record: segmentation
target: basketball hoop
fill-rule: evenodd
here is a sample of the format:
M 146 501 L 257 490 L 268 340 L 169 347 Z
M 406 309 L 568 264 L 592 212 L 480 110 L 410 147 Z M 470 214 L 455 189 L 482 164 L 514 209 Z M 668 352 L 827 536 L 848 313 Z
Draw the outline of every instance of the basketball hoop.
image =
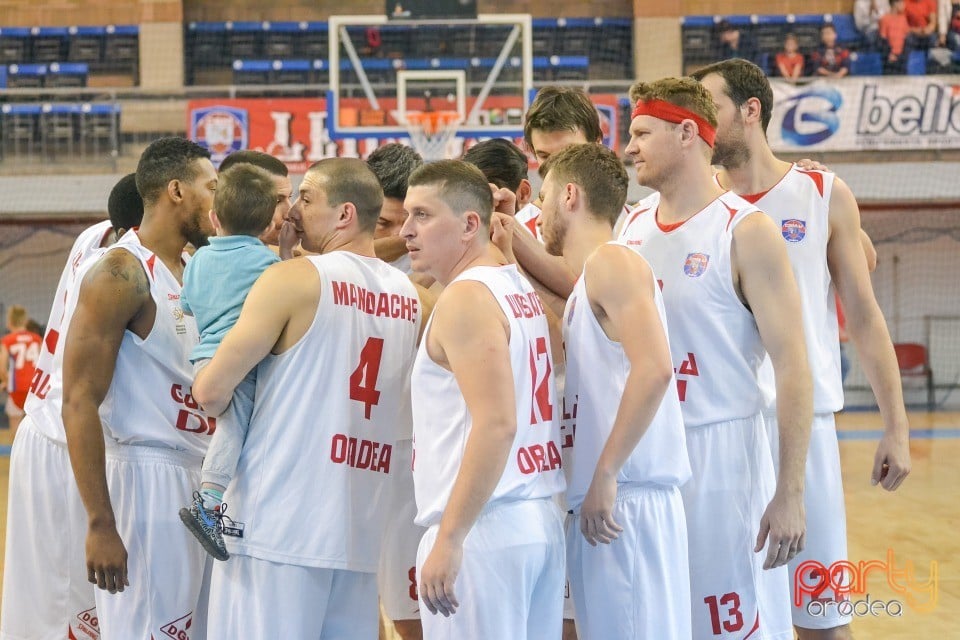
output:
M 427 162 L 446 159 L 448 142 L 454 137 L 462 120 L 460 114 L 456 111 L 424 111 L 420 112 L 407 112 L 404 116 L 404 124 L 409 134 L 412 146 L 422 157 Z

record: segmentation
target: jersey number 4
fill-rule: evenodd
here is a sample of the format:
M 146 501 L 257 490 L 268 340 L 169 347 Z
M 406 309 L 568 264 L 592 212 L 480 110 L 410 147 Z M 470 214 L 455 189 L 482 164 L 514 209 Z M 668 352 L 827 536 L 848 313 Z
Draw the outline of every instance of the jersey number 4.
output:
M 370 419 L 373 406 L 379 404 L 380 392 L 376 387 L 382 356 L 384 342 L 382 338 L 369 337 L 360 353 L 359 363 L 349 378 L 349 398 L 364 404 L 364 415 L 366 419 Z

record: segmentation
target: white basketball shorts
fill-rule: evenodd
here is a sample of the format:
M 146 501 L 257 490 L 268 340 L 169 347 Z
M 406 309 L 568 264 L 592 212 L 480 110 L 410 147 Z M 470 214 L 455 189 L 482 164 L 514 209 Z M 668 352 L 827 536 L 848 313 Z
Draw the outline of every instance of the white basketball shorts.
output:
M 557 640 L 562 634 L 562 613 L 565 570 L 562 514 L 551 498 L 495 504 L 483 511 L 464 541 L 462 564 L 453 590 L 461 606 L 449 617 L 431 613 L 421 601 L 421 619 L 425 640 L 499 639 L 524 640 Z M 429 527 L 420 544 L 417 559 L 418 577 L 436 539 L 438 524 Z
M 751 640 L 793 640 L 789 598 L 789 579 L 786 566 L 770 570 L 763 569 L 767 548 L 753 552 L 761 518 L 774 493 L 776 483 L 769 445 L 761 414 L 748 418 L 686 429 L 687 445 L 693 476 L 681 489 L 687 521 L 693 634 L 694 640 L 740 640 L 748 636 Z

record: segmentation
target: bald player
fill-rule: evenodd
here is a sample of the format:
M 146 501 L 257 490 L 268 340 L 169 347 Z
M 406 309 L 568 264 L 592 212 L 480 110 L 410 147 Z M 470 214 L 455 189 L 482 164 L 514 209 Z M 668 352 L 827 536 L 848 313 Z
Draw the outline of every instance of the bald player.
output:
M 205 620 L 199 600 L 207 560 L 174 514 L 199 481 L 200 464 L 214 426 L 190 395 L 192 376 L 188 355 L 198 338 L 196 325 L 179 307 L 185 245 L 203 246 L 212 231 L 208 215 L 218 179 L 207 150 L 185 139 L 170 137 L 157 140 L 147 147 L 138 163 L 136 181 L 144 202 L 144 218 L 137 232 L 129 232 L 77 277 L 79 285 L 68 297 L 63 324 L 68 326 L 63 363 L 63 419 L 72 468 L 88 518 L 86 549 L 88 580 L 97 584 L 96 603 L 102 639 L 158 637 L 178 629 L 203 627 Z
M 463 638 L 555 639 L 560 636 L 564 571 L 561 514 L 552 497 L 564 489 L 549 334 L 542 306 L 532 286 L 489 243 L 493 199 L 487 180 L 477 168 L 460 161 L 443 161 L 426 165 L 412 174 L 405 204 L 408 217 L 402 229 L 414 270 L 429 273 L 444 287 L 419 349 L 412 376 L 414 431 L 414 477 L 418 511 L 417 523 L 428 528 L 420 544 L 417 561 L 421 604 L 431 613 L 421 617 L 427 640 Z
M 719 187 L 713 179 L 711 163 L 717 119 L 715 103 L 703 86 L 691 79 L 668 78 L 651 83 L 638 83 L 630 89 L 635 105 L 626 152 L 634 159 L 639 183 L 659 191 L 641 202 L 624 226 L 620 239 L 639 249 L 661 281 L 672 355 L 693 476 L 682 489 L 689 539 L 693 638 L 790 638 L 789 580 L 785 565 L 804 547 L 804 466 L 812 414 L 812 386 L 802 329 L 794 323 L 801 313 L 800 298 L 777 227 L 753 205 Z M 776 376 L 780 433 L 779 473 L 775 474 L 763 421 L 758 369 L 765 353 L 769 353 Z
M 409 376 L 421 323 L 421 308 L 416 289 L 406 276 L 374 256 L 373 236 L 384 195 L 374 173 L 359 159 L 335 158 L 312 164 L 299 187 L 299 197 L 288 214 L 305 250 L 320 255 L 298 258 L 270 266 L 252 287 L 237 322 L 194 384 L 195 398 L 215 416 L 225 411 L 236 386 L 254 366 L 258 367 L 255 406 L 234 478 L 223 498 L 244 520 L 224 530 L 231 560 L 215 565 L 211 587 L 210 618 L 217 621 L 216 637 L 375 639 L 378 631 L 376 575 L 385 513 L 384 495 L 388 478 L 397 471 L 392 448 L 401 436 L 395 420 L 409 401 Z
M 563 326 L 566 362 L 563 416 L 572 445 L 567 502 L 575 517 L 567 520 L 567 559 L 579 633 L 585 638 L 628 638 L 689 639 L 691 635 L 687 530 L 679 487 L 691 477 L 680 405 L 676 392 L 662 298 L 655 275 L 647 262 L 631 248 L 609 240 L 625 201 L 629 179 L 618 156 L 600 144 L 569 145 L 546 162 L 540 221 L 548 252 L 561 255 L 580 277 L 567 303 Z
M 897 361 L 886 325 L 869 280 L 870 260 L 864 260 L 864 250 L 875 261 L 875 253 L 861 230 L 857 203 L 847 184 L 830 172 L 804 169 L 775 157 L 765 139 L 773 105 L 773 91 L 762 69 L 745 60 L 729 60 L 706 67 L 695 74 L 712 95 L 717 106 L 719 123 L 713 162 L 723 167 L 716 181 L 762 209 L 778 227 L 802 295 L 804 332 L 814 383 L 814 419 L 806 468 L 807 547 L 788 564 L 792 581 L 793 621 L 801 638 L 849 639 L 850 616 L 842 616 L 834 605 L 815 617 L 807 611 L 811 586 L 817 584 L 819 573 L 803 575 L 804 562 L 815 561 L 825 566 L 847 560 L 846 527 L 842 479 L 834 413 L 844 407 L 834 287 L 846 312 L 846 331 L 857 347 L 860 361 L 877 399 L 885 429 L 875 456 L 870 482 L 891 491 L 897 489 L 910 470 L 909 431 Z M 773 397 L 767 415 L 768 430 L 776 456 L 776 403 Z M 817 599 L 842 597 L 827 590 Z
M 92 255 L 111 245 L 129 229 L 140 225 L 143 214 L 143 202 L 136 188 L 135 174 L 128 174 L 114 186 L 108 198 L 109 219 L 90 226 L 79 235 L 70 251 L 56 290 L 34 376 L 24 407 L 26 414 L 11 451 L 2 609 L 0 613 L 0 638 L 63 638 L 65 628 L 76 637 L 95 637 L 99 633 L 94 588 L 87 580 L 84 551 L 86 515 L 71 473 L 62 418 L 62 369 L 65 326 L 63 320 L 65 300 L 74 287 L 77 268 Z

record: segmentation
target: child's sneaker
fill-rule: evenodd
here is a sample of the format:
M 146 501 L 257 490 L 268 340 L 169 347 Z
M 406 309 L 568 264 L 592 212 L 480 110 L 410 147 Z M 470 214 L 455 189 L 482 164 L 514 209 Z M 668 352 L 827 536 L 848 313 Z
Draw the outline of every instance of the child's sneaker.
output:
M 223 507 L 227 505 L 222 505 L 212 510 L 205 508 L 199 492 L 194 492 L 194 503 L 188 508 L 181 508 L 179 514 L 182 521 L 198 540 L 206 551 L 218 560 L 225 561 L 230 557 L 225 546 L 222 534 Z

